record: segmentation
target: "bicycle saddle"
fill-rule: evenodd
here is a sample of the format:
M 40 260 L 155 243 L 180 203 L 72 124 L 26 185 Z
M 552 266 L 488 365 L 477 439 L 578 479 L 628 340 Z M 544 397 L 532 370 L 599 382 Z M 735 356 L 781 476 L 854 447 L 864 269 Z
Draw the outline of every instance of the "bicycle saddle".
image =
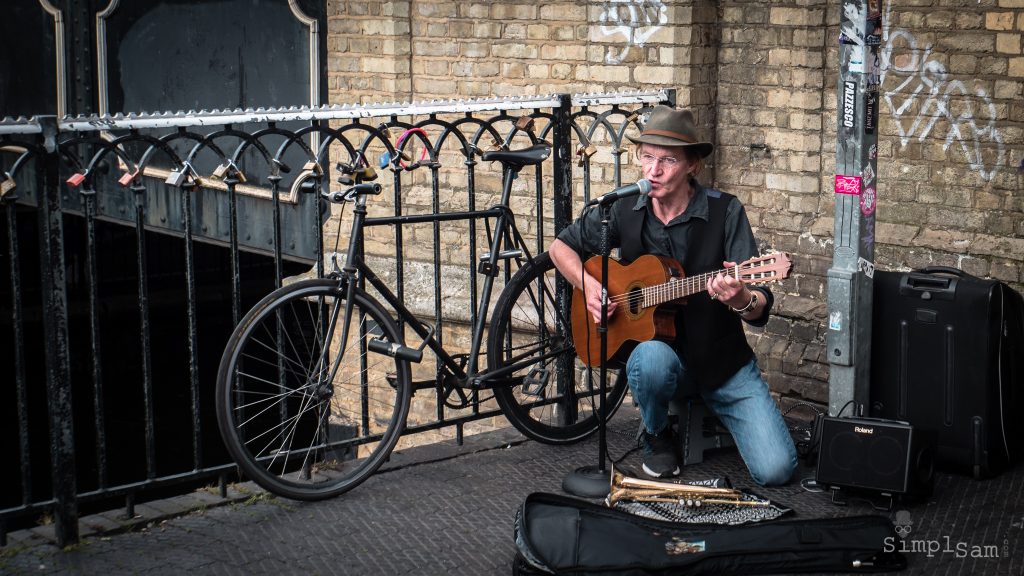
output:
M 517 150 L 503 150 L 487 151 L 482 154 L 481 158 L 485 161 L 498 161 L 519 168 L 528 165 L 535 165 L 540 163 L 546 159 L 550 154 L 551 148 L 549 144 L 545 143 L 538 143 L 528 148 Z

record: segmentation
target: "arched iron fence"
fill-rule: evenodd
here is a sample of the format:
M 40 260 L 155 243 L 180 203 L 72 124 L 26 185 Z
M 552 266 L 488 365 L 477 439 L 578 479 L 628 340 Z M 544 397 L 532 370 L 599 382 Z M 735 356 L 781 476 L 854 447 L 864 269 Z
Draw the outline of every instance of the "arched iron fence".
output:
M 637 129 L 639 115 L 658 103 L 674 103 L 674 90 L 649 92 L 347 106 L 0 120 L 0 202 L 7 256 L 0 267 L 0 394 L 5 452 L 16 456 L 0 495 L 0 539 L 6 544 L 6 530 L 34 516 L 51 515 L 61 545 L 77 541 L 79 509 L 125 498 L 130 512 L 138 495 L 169 486 L 219 480 L 222 493 L 234 468 L 221 447 L 212 408 L 213 371 L 231 328 L 254 302 L 295 275 L 323 275 L 343 215 L 332 215 L 317 193 L 331 185 L 337 162 L 377 173 L 387 193 L 374 208 L 394 217 L 416 214 L 416 224 L 399 224 L 375 238 L 367 253 L 390 262 L 394 290 L 445 331 L 438 337 L 457 342 L 460 328 L 487 311 L 476 309 L 479 222 L 450 223 L 442 215 L 454 207 L 472 211 L 498 189 L 500 172 L 478 163 L 481 151 L 547 139 L 556 152 L 532 181 L 517 185 L 517 211 L 540 251 L 571 218 L 574 201 L 589 200 L 592 186 L 618 186 L 633 167 L 625 155 L 625 133 Z M 478 405 L 446 406 L 439 398 L 428 400 L 406 435 L 449 429 L 460 442 L 466 425 L 498 415 Z M 422 214 L 439 215 L 424 224 Z

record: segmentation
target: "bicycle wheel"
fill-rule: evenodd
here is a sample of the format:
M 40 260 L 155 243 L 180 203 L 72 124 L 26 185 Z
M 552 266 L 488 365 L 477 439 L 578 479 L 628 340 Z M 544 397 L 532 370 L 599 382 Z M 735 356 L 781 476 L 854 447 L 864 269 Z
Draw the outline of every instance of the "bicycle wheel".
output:
M 600 396 L 599 371 L 587 369 L 578 359 L 572 342 L 568 310 L 560 314 L 556 302 L 556 268 L 546 252 L 537 256 L 518 271 L 501 292 L 491 319 L 488 340 L 488 371 L 495 379 L 494 393 L 497 403 L 511 424 L 529 438 L 549 444 L 563 444 L 578 441 L 597 430 Z M 624 371 L 609 370 L 605 404 L 609 419 L 620 404 L 627 388 Z M 508 382 L 499 374 L 508 369 Z
M 409 362 L 366 350 L 370 338 L 403 342 L 394 322 L 374 299 L 356 289 L 345 350 L 339 350 L 347 294 L 337 280 L 316 279 L 299 282 L 272 292 L 245 315 L 234 332 L 222 357 L 218 374 L 216 403 L 219 427 L 230 454 L 248 477 L 273 494 L 299 500 L 317 500 L 339 495 L 363 482 L 387 459 L 403 431 L 411 399 Z

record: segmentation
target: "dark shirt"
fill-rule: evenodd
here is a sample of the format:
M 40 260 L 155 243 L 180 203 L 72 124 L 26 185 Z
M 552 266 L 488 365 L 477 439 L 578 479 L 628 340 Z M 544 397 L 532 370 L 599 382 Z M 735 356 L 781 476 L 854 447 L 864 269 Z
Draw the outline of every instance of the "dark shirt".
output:
M 704 188 L 698 183 L 694 182 L 695 193 L 683 214 L 664 224 L 651 212 L 645 219 L 641 237 L 644 248 L 652 254 L 671 257 L 685 265 L 688 246 L 688 229 L 697 218 L 707 221 L 709 217 L 708 195 L 721 196 L 717 190 Z M 743 206 L 737 198 L 732 197 L 726 209 L 724 253 L 729 261 L 740 263 L 759 254 L 757 244 Z M 593 209 L 559 233 L 558 238 L 584 257 L 600 253 L 601 227 L 601 210 Z M 619 223 L 616 211 L 612 209 L 608 229 L 609 246 L 614 249 L 620 245 Z M 648 210 L 648 198 L 642 195 L 635 200 L 633 210 Z M 749 323 L 755 326 L 764 325 L 768 320 L 767 308 L 761 318 Z M 774 300 L 769 289 L 759 285 L 769 304 Z

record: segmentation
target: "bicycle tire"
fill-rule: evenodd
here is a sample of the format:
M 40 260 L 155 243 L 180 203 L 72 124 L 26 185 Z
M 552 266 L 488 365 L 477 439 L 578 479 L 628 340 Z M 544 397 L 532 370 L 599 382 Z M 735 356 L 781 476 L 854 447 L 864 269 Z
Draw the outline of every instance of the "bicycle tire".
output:
M 404 431 L 411 395 L 409 361 L 367 351 L 368 338 L 380 338 L 399 343 L 403 342 L 396 324 L 375 299 L 358 289 L 354 292 L 352 313 L 347 345 L 333 379 L 329 371 L 336 354 L 345 307 L 346 292 L 337 279 L 311 279 L 275 290 L 250 310 L 235 329 L 222 356 L 218 371 L 216 406 L 219 428 L 227 449 L 246 476 L 271 493 L 291 499 L 313 501 L 337 496 L 359 485 L 385 462 Z
M 556 268 L 547 252 L 537 256 L 518 270 L 501 292 L 492 315 L 488 338 L 488 371 L 492 373 L 513 363 L 519 367 L 510 374 L 511 383 L 498 382 L 494 388 L 495 400 L 509 422 L 527 437 L 548 444 L 567 444 L 581 440 L 597 430 L 600 401 L 599 370 L 589 370 L 578 360 L 572 341 L 567 301 L 565 312 L 559 312 L 555 296 Z M 609 380 L 613 384 L 607 387 L 605 401 L 607 418 L 611 418 L 623 399 L 627 386 L 624 370 L 609 370 Z M 568 380 L 566 376 L 559 378 L 560 369 L 563 374 L 572 372 L 572 386 L 558 385 Z

